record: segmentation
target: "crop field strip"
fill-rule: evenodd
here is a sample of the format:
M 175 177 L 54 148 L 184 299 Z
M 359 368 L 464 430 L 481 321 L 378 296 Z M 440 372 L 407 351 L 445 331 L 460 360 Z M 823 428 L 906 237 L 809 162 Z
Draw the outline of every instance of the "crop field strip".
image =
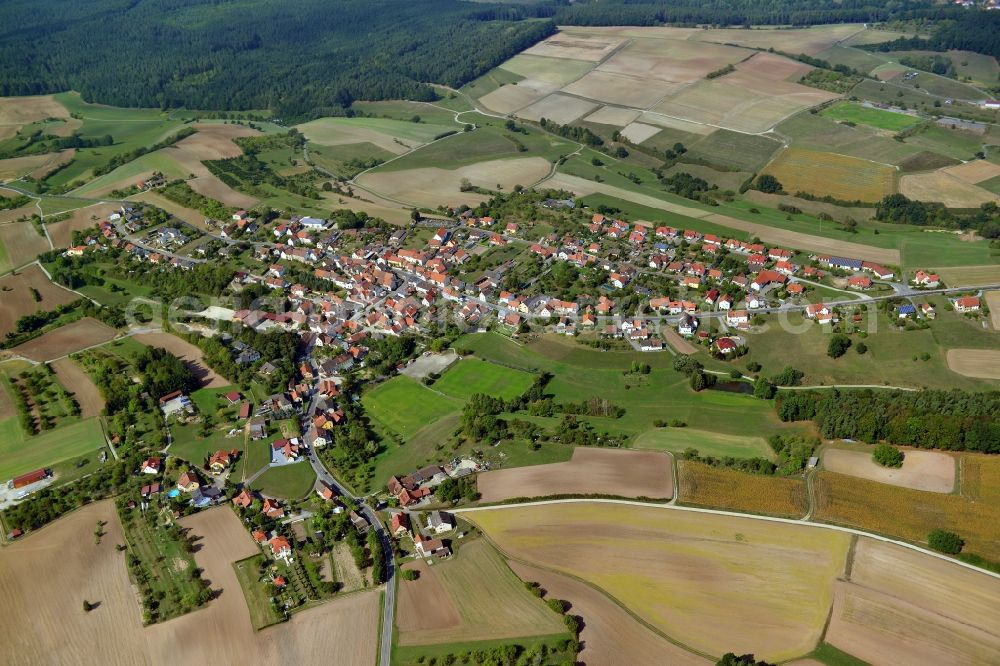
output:
M 801 479 L 795 479 L 744 473 L 739 471 L 716 467 L 693 461 L 682 460 L 678 463 L 679 491 L 679 500 L 686 505 L 792 518 L 800 518 L 808 512 L 807 484 Z

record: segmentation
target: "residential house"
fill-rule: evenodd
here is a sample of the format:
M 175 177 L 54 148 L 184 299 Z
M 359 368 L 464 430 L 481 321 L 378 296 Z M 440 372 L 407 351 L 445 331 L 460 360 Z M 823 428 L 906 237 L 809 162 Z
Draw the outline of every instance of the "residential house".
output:
M 428 531 L 435 534 L 440 534 L 448 532 L 455 528 L 455 522 L 453 516 L 447 513 L 439 511 L 432 511 L 428 514 L 427 529 Z
M 184 492 L 190 493 L 199 488 L 200 482 L 196 472 L 192 470 L 189 470 L 182 473 L 178 479 L 177 484 L 178 489 Z
M 966 313 L 975 312 L 980 310 L 980 299 L 975 296 L 960 297 L 954 301 L 955 310 L 960 313 Z

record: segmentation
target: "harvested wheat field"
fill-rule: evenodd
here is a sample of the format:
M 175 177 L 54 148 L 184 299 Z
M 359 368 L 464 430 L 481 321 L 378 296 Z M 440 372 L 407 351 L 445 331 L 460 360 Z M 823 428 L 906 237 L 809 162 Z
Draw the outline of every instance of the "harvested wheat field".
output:
M 45 224 L 54 247 L 59 248 L 69 248 L 72 244 L 72 232 L 94 227 L 101 221 L 106 219 L 109 215 L 119 210 L 121 205 L 113 203 L 101 203 L 75 210 L 71 213 L 70 217 L 62 221 Z
M 621 132 L 624 137 L 634 144 L 640 144 L 659 133 L 662 128 L 635 122 L 625 127 Z
M 1000 176 L 1000 165 L 986 160 L 975 160 L 943 169 L 942 172 L 946 173 L 963 181 L 972 184 L 976 184 Z
M 29 175 L 34 178 L 42 178 L 58 166 L 71 160 L 76 151 L 68 150 L 60 153 L 37 154 L 10 158 L 0 159 L 0 181 L 13 180 Z
M 0 550 L 0 598 L 4 599 L 3 628 L 4 641 L 0 641 L 0 662 L 10 665 L 58 664 L 67 666 L 81 664 L 150 664 L 142 631 L 140 608 L 127 574 L 124 554 L 114 549 L 123 539 L 113 502 L 104 501 L 88 505 Z M 105 535 L 97 545 L 93 533 L 98 520 L 105 521 Z M 83 599 L 98 605 L 89 613 L 82 610 Z
M 415 581 L 401 581 L 398 624 L 400 645 L 424 645 L 491 640 L 529 636 L 546 636 L 566 633 L 562 618 L 528 591 L 493 546 L 483 538 L 463 544 L 453 558 L 419 569 L 420 577 Z M 418 630 L 417 625 L 431 622 L 414 616 L 428 613 L 434 615 L 434 625 Z M 417 606 L 410 605 L 416 595 L 420 595 Z M 439 604 L 447 607 L 433 610 L 428 608 Z M 457 617 L 457 625 L 451 622 Z
M 818 196 L 829 195 L 842 200 L 872 202 L 877 201 L 894 191 L 895 168 L 887 165 L 843 155 L 793 148 L 782 151 L 763 171 L 774 176 L 782 183 L 784 190 L 792 194 L 804 192 Z M 903 176 L 904 182 L 913 176 Z
M 942 170 L 928 173 L 908 174 L 901 177 L 900 182 L 900 192 L 910 198 L 927 202 L 936 202 L 950 208 L 976 208 L 985 203 L 999 201 L 1000 197 L 985 189 L 969 183 Z
M 991 322 L 994 331 L 1000 331 L 1000 291 L 992 291 L 984 293 L 984 298 L 986 305 L 989 309 Z
M 23 269 L 0 278 L 0 336 L 15 330 L 17 320 L 24 315 L 32 314 L 40 310 L 49 311 L 60 305 L 70 303 L 78 299 L 78 295 L 51 282 L 41 268 L 35 263 Z M 38 290 L 42 300 L 36 301 L 32 289 Z
M 192 531 L 202 547 L 195 554 L 195 560 L 214 590 L 222 592 L 206 608 L 145 630 L 153 663 L 176 664 L 179 660 L 191 663 L 205 663 L 224 654 L 226 663 L 285 664 L 309 664 L 325 662 L 336 654 L 338 664 L 370 666 L 375 658 L 379 623 L 379 592 L 371 591 L 347 596 L 295 615 L 291 621 L 254 634 L 244 596 L 231 563 L 260 552 L 232 510 L 224 506 L 203 511 L 182 520 L 181 524 Z
M 599 105 L 595 103 L 566 95 L 552 94 L 519 111 L 517 115 L 522 118 L 537 121 L 543 118 L 550 120 L 562 125 L 569 124 L 594 110 Z
M 26 206 L 18 208 L 0 211 L 0 224 L 4 224 L 20 220 L 25 221 L 33 215 L 39 213 L 33 202 Z M 18 196 L 13 191 L 0 189 L 0 196 Z
M 641 114 L 637 110 L 611 106 L 604 106 L 584 118 L 585 122 L 608 125 L 618 127 L 623 127 L 635 121 Z
M 1000 284 L 1000 264 L 992 265 L 948 267 L 935 269 L 947 285 L 953 287 L 992 284 Z M 989 304 L 989 294 L 999 292 L 987 292 L 987 304 L 996 317 L 996 308 Z M 1000 301 L 995 301 L 999 306 Z M 993 326 L 998 329 L 998 324 Z
M 579 661 L 585 664 L 668 664 L 682 666 L 709 665 L 713 662 L 678 647 L 639 622 L 597 589 L 566 576 L 512 560 L 510 567 L 524 582 L 536 582 L 545 590 L 547 599 L 559 599 L 570 603 L 568 614 L 582 618 L 582 629 L 579 638 L 582 644 Z
M 1000 379 L 1000 349 L 949 349 L 946 356 L 949 369 L 964 376 L 987 379 Z
M 40 253 L 50 250 L 47 239 L 37 231 L 35 225 L 31 222 L 24 222 L 13 222 L 0 225 L 0 242 L 4 248 L 12 266 L 20 266 L 34 261 Z
M 381 218 L 392 224 L 407 225 L 412 222 L 411 210 L 389 200 L 377 196 L 366 191 L 355 190 L 356 197 L 350 197 L 334 192 L 320 191 L 320 196 L 337 208 L 345 208 L 357 212 L 362 212 L 374 217 Z
M 100 392 L 88 375 L 79 365 L 67 357 L 54 361 L 51 365 L 59 381 L 66 390 L 72 394 L 80 406 L 81 410 L 80 418 L 85 419 L 99 415 L 103 409 L 105 402 Z
M 898 469 L 884 467 L 873 462 L 871 452 L 828 448 L 823 452 L 823 467 L 829 471 L 917 490 L 941 493 L 950 493 L 955 489 L 956 467 L 956 459 L 945 453 L 914 449 L 904 449 L 905 458 L 902 467 Z
M 680 89 L 682 84 L 598 70 L 594 70 L 562 89 L 568 93 L 608 103 L 619 104 L 640 109 L 644 109 L 655 104 L 665 96 Z
M 204 363 L 201 350 L 194 345 L 169 333 L 160 332 L 143 333 L 133 336 L 135 340 L 149 346 L 163 348 L 184 361 L 204 388 L 217 388 L 229 385 L 227 381 Z
M 473 185 L 493 189 L 499 183 L 508 191 L 518 184 L 526 187 L 542 179 L 550 172 L 551 164 L 542 157 L 527 157 L 491 160 L 450 170 L 433 167 L 425 167 L 396 171 L 375 171 L 364 174 L 357 180 L 360 185 L 382 195 L 412 204 L 434 208 L 441 204 L 456 206 L 462 204 L 475 205 L 489 197 L 473 192 L 460 192 L 461 180 L 467 177 Z
M 32 360 L 41 362 L 59 358 L 110 341 L 116 337 L 116 330 L 90 317 L 84 317 L 13 348 L 14 353 Z
M 579 447 L 574 450 L 571 460 L 566 462 L 491 471 L 477 475 L 478 488 L 484 502 L 494 502 L 521 497 L 540 497 L 567 494 L 610 495 L 629 497 L 671 498 L 673 494 L 671 465 L 669 456 L 659 452 Z
M 836 582 L 835 601 L 826 641 L 872 664 L 887 663 L 922 665 L 953 664 L 995 664 L 1000 650 L 1000 606 L 995 602 L 1000 595 L 1000 582 L 997 578 L 960 567 L 947 561 L 867 538 L 859 538 L 856 544 L 850 582 Z
M 675 510 L 664 507 L 627 506 L 595 502 L 576 502 L 516 507 L 498 507 L 461 513 L 463 518 L 473 520 L 512 558 L 574 576 L 596 586 L 649 624 L 686 647 L 710 655 L 751 653 L 769 661 L 781 661 L 810 653 L 820 639 L 832 599 L 831 582 L 843 573 L 851 536 L 821 528 Z
M 0 140 L 14 136 L 20 127 L 27 124 L 49 118 L 56 118 L 69 119 L 69 112 L 49 94 L 45 96 L 19 97 L 0 97 Z
M 765 242 L 789 248 L 856 258 L 884 264 L 899 265 L 901 260 L 899 250 L 878 248 L 858 243 L 848 242 L 780 229 L 767 225 L 748 221 L 721 214 L 711 213 L 704 210 L 666 201 L 662 199 L 605 183 L 599 183 L 563 173 L 557 173 L 542 184 L 546 187 L 566 189 L 582 196 L 599 192 L 620 199 L 662 210 L 705 220 L 734 229 L 751 233 Z
M 609 36 L 559 33 L 526 50 L 523 54 L 598 62 L 610 54 L 623 43 L 624 40 Z

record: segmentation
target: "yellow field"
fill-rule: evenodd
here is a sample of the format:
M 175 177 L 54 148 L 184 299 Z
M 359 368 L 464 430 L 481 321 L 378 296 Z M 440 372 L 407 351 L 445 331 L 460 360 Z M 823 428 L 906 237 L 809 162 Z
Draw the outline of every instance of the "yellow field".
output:
M 782 184 L 785 191 L 792 194 L 802 191 L 818 196 L 830 195 L 841 200 L 874 202 L 895 191 L 894 167 L 848 156 L 801 149 L 790 148 L 782 151 L 763 171 L 775 176 Z
M 984 189 L 943 171 L 936 171 L 928 173 L 906 174 L 900 180 L 900 192 L 910 198 L 916 200 L 941 203 L 950 208 L 975 208 L 986 202 L 997 201 L 1000 197 Z
M 947 267 L 935 270 L 948 286 L 955 287 L 1000 283 L 1000 265 L 982 265 L 980 266 L 973 266 Z M 991 313 L 1000 309 L 991 307 Z
M 1000 460 L 996 456 L 965 454 L 960 459 L 960 491 L 963 496 L 975 501 L 982 501 L 994 504 L 1000 504 Z
M 701 463 L 683 460 L 678 462 L 679 470 L 679 497 L 682 502 L 699 506 L 727 509 L 745 512 L 799 518 L 806 514 L 808 507 L 807 493 L 805 482 L 801 480 L 743 473 L 738 471 L 713 467 Z
M 927 536 L 933 529 L 940 528 L 958 533 L 966 541 L 965 551 L 993 560 L 1000 560 L 1000 503 L 976 501 L 962 495 L 952 495 L 912 490 L 825 471 L 816 474 L 815 485 L 816 504 L 813 519 L 820 521 L 841 524 L 926 545 Z
M 572 503 L 494 509 L 463 514 L 483 528 L 512 557 L 579 578 L 597 586 L 660 631 L 695 650 L 712 655 L 753 652 L 759 659 L 784 660 L 809 653 L 819 640 L 832 599 L 831 584 L 842 573 L 851 536 L 817 528 L 648 507 L 590 503 Z
M 565 627 L 560 616 L 546 606 L 544 602 L 530 594 L 487 540 L 481 539 L 464 545 L 450 561 L 440 562 L 431 567 L 421 566 L 418 581 L 400 583 L 399 641 L 401 645 L 425 645 L 557 634 L 565 632 Z M 413 603 L 403 603 L 408 594 L 407 585 L 427 591 L 427 595 Z M 422 626 L 417 615 L 425 612 L 441 616 L 441 622 Z M 450 608 L 448 613 L 442 615 L 439 608 L 425 609 L 425 604 Z

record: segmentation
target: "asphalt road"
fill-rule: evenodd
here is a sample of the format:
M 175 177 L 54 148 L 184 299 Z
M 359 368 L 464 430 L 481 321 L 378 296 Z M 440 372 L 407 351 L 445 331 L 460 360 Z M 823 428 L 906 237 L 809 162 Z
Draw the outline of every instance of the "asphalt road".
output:
M 392 545 L 387 532 L 373 509 L 365 502 L 365 498 L 360 498 L 354 495 L 329 472 L 311 446 L 308 450 L 308 459 L 318 478 L 336 490 L 341 495 L 352 498 L 358 505 L 362 513 L 378 536 L 385 557 L 386 579 L 382 618 L 381 644 L 379 650 L 379 666 L 390 666 L 394 620 L 396 586 L 394 561 Z M 318 400 L 318 392 L 314 392 L 306 414 L 312 414 Z M 306 422 L 303 427 L 303 431 L 309 428 Z

